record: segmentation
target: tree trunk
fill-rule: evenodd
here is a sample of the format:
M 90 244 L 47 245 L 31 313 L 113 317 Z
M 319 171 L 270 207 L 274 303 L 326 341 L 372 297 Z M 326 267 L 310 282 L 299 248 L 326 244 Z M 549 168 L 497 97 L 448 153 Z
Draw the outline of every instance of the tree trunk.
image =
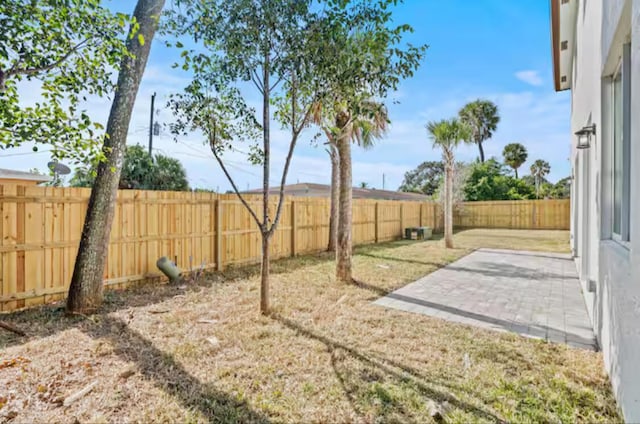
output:
M 480 155 L 480 159 L 481 163 L 484 163 L 485 161 L 485 157 L 483 148 L 482 143 L 483 142 L 478 142 L 479 151 Z
M 269 311 L 269 273 L 270 269 L 269 264 L 269 244 L 270 238 L 269 229 L 270 225 L 269 214 L 269 194 L 270 166 L 270 71 L 269 51 L 267 51 L 264 56 L 265 60 L 263 67 L 263 124 L 263 150 L 264 154 L 263 161 L 263 218 L 261 231 L 262 235 L 262 260 L 261 271 L 260 312 L 266 315 Z
M 444 210 L 445 216 L 445 244 L 446 248 L 453 248 L 453 164 L 446 164 L 445 173 L 445 206 Z
M 269 234 L 262 233 L 262 252 L 261 275 L 261 285 L 260 308 L 261 313 L 265 314 L 269 312 L 270 307 L 269 284 L 270 262 L 269 241 L 270 237 Z
M 338 220 L 339 222 L 338 214 L 340 198 L 340 178 L 339 157 L 337 149 L 335 145 L 331 144 L 330 146 L 331 170 L 331 195 L 329 229 L 329 241 L 327 250 L 334 253 L 336 250 L 338 227 Z
M 514 168 L 515 174 L 515 178 L 518 179 L 518 168 Z
M 145 69 L 151 46 L 157 27 L 159 17 L 164 6 L 165 0 L 138 0 L 133 14 L 139 24 L 139 33 L 128 37 L 127 48 L 133 56 L 123 59 L 118 78 L 117 85 L 107 125 L 104 149 L 106 160 L 99 164 L 96 178 L 91 193 L 66 305 L 68 312 L 90 312 L 100 307 L 103 296 L 103 276 L 118 187 L 131 115 L 143 73 Z M 138 34 L 144 37 L 144 43 L 140 44 Z
M 336 276 L 339 281 L 350 283 L 352 280 L 352 233 L 351 229 L 352 223 L 352 174 L 351 151 L 351 143 L 347 134 L 344 134 L 344 126 L 338 126 L 342 131 L 343 134 L 338 138 L 337 143 L 339 158 L 340 179 L 339 184 L 339 211 L 336 261 L 337 259 L 336 272 Z

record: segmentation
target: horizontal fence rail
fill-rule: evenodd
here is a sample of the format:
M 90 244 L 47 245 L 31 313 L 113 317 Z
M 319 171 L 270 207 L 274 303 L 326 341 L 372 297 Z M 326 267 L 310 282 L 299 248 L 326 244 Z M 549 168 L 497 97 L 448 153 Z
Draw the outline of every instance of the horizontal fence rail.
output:
M 260 232 L 247 211 L 235 195 L 219 195 L 212 193 L 121 190 L 118 194 L 104 274 L 105 285 L 112 288 L 121 288 L 145 280 L 163 279 L 155 264 L 159 257 L 168 256 L 183 270 L 211 269 L 223 270 L 225 266 L 258 262 L 261 257 Z M 0 185 L 0 206 L 2 213 L 0 256 L 0 310 L 9 311 L 64 298 L 70 283 L 90 193 L 89 189 L 8 185 Z M 353 244 L 379 243 L 401 238 L 405 227 L 428 226 L 437 232 L 442 230 L 442 212 L 439 203 L 421 202 L 353 199 Z M 478 202 L 460 204 L 453 222 L 461 227 L 569 229 L 569 202 L 564 201 Z M 286 197 L 284 203 L 280 223 L 271 240 L 271 254 L 274 259 L 325 250 L 328 243 L 330 200 L 323 198 Z M 262 216 L 262 203 L 259 196 L 248 196 L 247 201 Z M 272 215 L 275 211 L 277 198 L 272 198 L 269 207 Z

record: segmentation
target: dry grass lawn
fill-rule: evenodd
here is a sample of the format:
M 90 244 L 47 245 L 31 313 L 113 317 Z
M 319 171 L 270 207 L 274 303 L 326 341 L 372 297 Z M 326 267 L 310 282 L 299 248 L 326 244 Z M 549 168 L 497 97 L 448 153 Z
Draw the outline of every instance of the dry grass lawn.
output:
M 143 287 L 123 293 L 109 293 L 105 312 L 91 317 L 66 318 L 58 305 L 2 316 L 29 333 L 23 338 L 0 332 L 0 421 L 36 422 L 431 422 L 434 404 L 443 409 L 445 422 L 611 422 L 620 420 L 600 354 L 453 323 L 371 305 L 371 301 L 480 247 L 567 251 L 567 232 L 546 232 L 470 230 L 456 234 L 457 249 L 446 251 L 440 240 L 421 242 L 399 242 L 358 248 L 355 257 L 355 274 L 361 286 L 340 284 L 334 281 L 332 256 L 325 254 L 278 261 L 273 264 L 272 287 L 273 316 L 258 315 L 259 275 L 257 267 L 236 268 L 185 287 Z M 93 390 L 66 407 L 61 400 L 93 383 Z

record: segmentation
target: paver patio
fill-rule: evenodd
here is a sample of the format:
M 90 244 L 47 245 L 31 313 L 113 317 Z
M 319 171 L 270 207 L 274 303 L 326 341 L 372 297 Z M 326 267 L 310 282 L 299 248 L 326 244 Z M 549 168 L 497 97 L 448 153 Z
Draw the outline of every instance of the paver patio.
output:
M 459 260 L 377 300 L 375 304 L 383 306 L 432 316 L 456 322 L 502 331 L 511 331 L 525 336 L 539 338 L 580 348 L 596 350 L 597 346 L 581 291 L 573 260 L 566 254 L 488 249 L 480 249 Z

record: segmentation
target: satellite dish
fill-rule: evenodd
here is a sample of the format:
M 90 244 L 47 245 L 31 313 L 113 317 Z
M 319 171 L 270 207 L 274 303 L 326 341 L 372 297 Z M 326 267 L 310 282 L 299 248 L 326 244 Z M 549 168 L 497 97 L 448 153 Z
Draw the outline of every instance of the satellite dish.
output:
M 69 167 L 63 164 L 56 161 L 52 161 L 47 164 L 49 169 L 53 171 L 56 175 L 65 175 L 70 174 L 71 171 Z

